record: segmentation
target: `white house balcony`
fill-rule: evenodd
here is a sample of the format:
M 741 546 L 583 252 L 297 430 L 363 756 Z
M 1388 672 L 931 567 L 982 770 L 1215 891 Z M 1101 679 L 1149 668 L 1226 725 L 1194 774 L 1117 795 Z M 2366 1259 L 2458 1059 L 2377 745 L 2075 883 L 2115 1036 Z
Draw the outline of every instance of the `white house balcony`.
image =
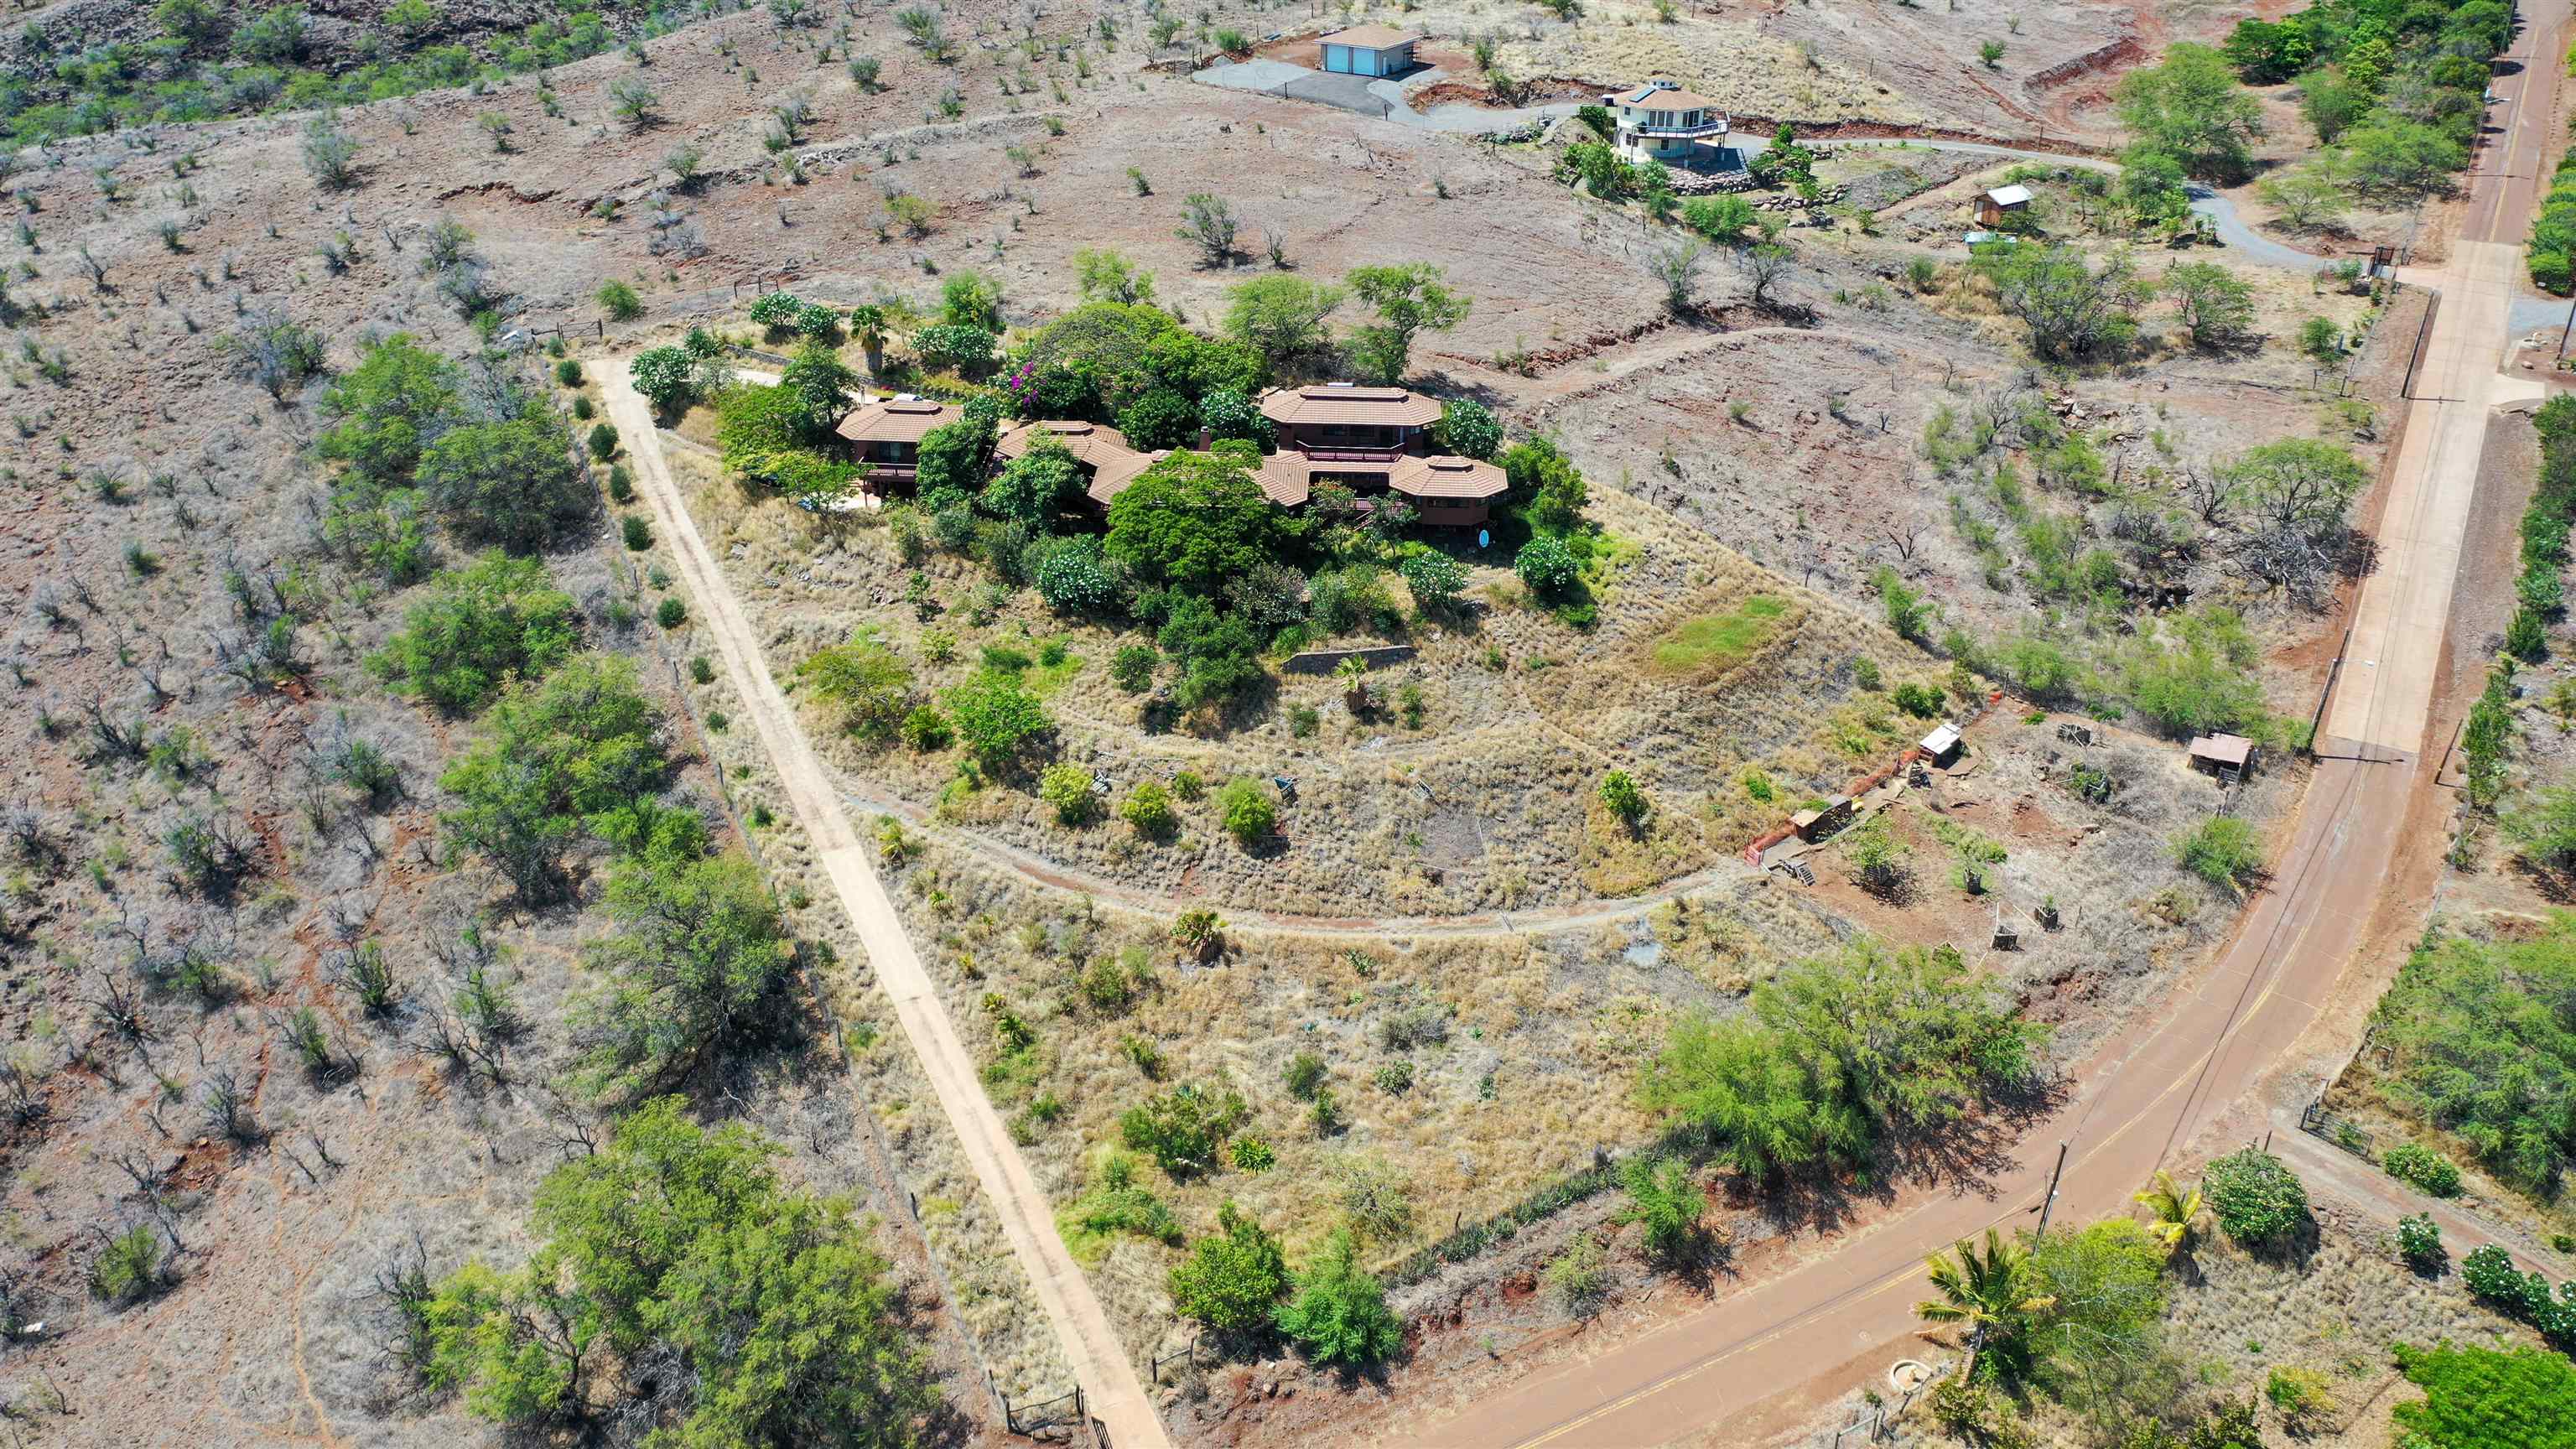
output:
M 1692 125 L 1659 125 L 1640 123 L 1630 125 L 1626 128 L 1638 137 L 1677 139 L 1724 135 L 1729 131 L 1729 120 L 1721 118 Z

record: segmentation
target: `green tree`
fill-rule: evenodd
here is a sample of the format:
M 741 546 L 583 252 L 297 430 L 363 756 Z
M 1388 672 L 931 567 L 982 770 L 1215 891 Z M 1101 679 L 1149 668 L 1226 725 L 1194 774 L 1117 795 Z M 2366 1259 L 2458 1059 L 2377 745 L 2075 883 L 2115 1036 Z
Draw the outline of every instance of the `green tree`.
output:
M 939 320 L 948 326 L 975 328 L 990 333 L 1002 332 L 1004 323 L 1001 312 L 1002 288 L 998 282 L 980 272 L 960 271 L 949 275 L 942 283 Z
M 2407 1444 L 2429 1449 L 2569 1449 L 2576 1444 L 2576 1367 L 2563 1355 L 2530 1345 L 2511 1350 L 2443 1345 L 2429 1350 L 2399 1343 L 2391 1349 L 2405 1377 L 2426 1390 L 2423 1401 L 2397 1404 L 2392 1414 Z
M 1292 1297 L 1274 1309 L 1274 1324 L 1315 1363 L 1355 1370 L 1370 1367 L 1395 1355 L 1403 1347 L 1403 1324 L 1387 1306 L 1379 1280 L 1357 1266 L 1355 1244 L 1349 1231 L 1331 1233 L 1321 1251 L 1295 1275 Z
M 1502 428 L 1490 410 L 1470 399 L 1453 399 L 1444 404 L 1442 416 L 1435 429 L 1439 445 L 1453 455 L 1482 460 L 1491 460 L 1502 445 Z
M 395 333 L 366 345 L 356 366 L 336 379 L 321 400 L 321 412 L 332 423 L 318 438 L 322 456 L 348 464 L 353 473 L 379 488 L 408 487 L 421 461 L 424 437 L 459 406 L 459 374 L 454 364 L 420 347 L 408 333 Z
M 1073 456 L 1062 444 L 1044 437 L 1019 458 L 1009 461 L 986 485 L 979 501 L 982 511 L 994 517 L 1021 522 L 1040 532 L 1051 526 L 1065 505 L 1081 491 L 1081 478 Z
M 1353 295 L 1376 310 L 1377 323 L 1357 329 L 1350 342 L 1353 360 L 1371 381 L 1390 385 L 1400 383 L 1409 369 L 1412 344 L 1422 331 L 1450 331 L 1469 314 L 1472 299 L 1453 293 L 1442 280 L 1442 268 L 1426 263 L 1357 267 L 1343 279 Z
M 2239 180 L 2249 169 L 2252 143 L 2264 134 L 2260 102 L 2240 85 L 2221 53 L 2205 45 L 2181 42 L 2169 48 L 2161 65 L 2134 71 L 2122 79 L 2116 93 L 2118 117 L 2134 136 L 2176 157 L 2194 178 L 2221 181 Z
M 2130 1218 L 2111 1218 L 2044 1239 L 2030 1249 L 2020 1276 L 2026 1293 L 2045 1304 L 2026 1338 L 2034 1380 L 2056 1397 L 2107 1425 L 2134 1403 L 2169 1403 L 2176 1386 L 2162 1340 L 2164 1252 L 2143 1226 Z
M 463 1387 L 469 1410 L 523 1427 L 610 1409 L 608 1364 L 620 1360 L 670 1375 L 652 1442 L 680 1449 L 733 1449 L 793 1443 L 830 1443 L 864 1449 L 910 1449 L 938 1400 L 928 1369 L 896 1316 L 888 1262 L 871 1248 L 848 1200 L 785 1191 L 768 1164 L 779 1150 L 736 1124 L 710 1133 L 689 1122 L 676 1098 L 656 1098 L 619 1123 L 604 1148 L 557 1167 L 539 1187 L 530 1224 L 540 1244 L 524 1270 L 506 1275 L 472 1262 L 442 1282 L 424 1310 L 430 1352 L 425 1372 L 433 1387 Z
M 1768 1179 L 1810 1163 L 1855 1164 L 1871 1160 L 1879 1140 L 1891 1130 L 1930 1130 L 1954 1120 L 1972 1104 L 2028 1082 L 2043 1029 L 2015 1020 L 2008 996 L 1992 977 L 1972 970 L 1952 948 L 1889 948 L 1865 938 L 1837 954 L 1801 962 L 1754 988 L 1747 1013 L 1721 1022 L 1695 1015 L 1683 1018 L 1642 1074 L 1641 1091 L 1647 1104 L 1708 1128 L 1737 1170 Z
M 2006 246 L 1990 243 L 1978 248 L 1974 266 L 1994 284 L 2001 307 L 2027 325 L 2033 351 L 2046 360 L 2068 360 L 2125 347 L 2135 332 L 2134 311 L 2151 290 L 2139 279 L 2127 255 L 2114 253 L 2097 272 L 2080 250 L 2063 244 Z
M 467 566 L 440 574 L 432 597 L 414 604 L 406 613 L 405 624 L 368 663 L 380 677 L 451 713 L 472 712 L 492 700 L 513 678 L 536 678 L 572 654 L 579 640 L 580 612 L 573 598 L 553 586 L 540 560 L 512 558 L 494 550 Z
M 1233 445 L 1222 445 L 1212 454 L 1181 452 L 1156 463 L 1112 500 L 1104 546 L 1107 556 L 1139 580 L 1213 596 L 1230 579 L 1247 576 L 1255 567 L 1276 557 L 1292 529 L 1252 479 L 1249 460 Z
M 421 456 L 417 475 L 422 489 L 444 515 L 451 531 L 470 541 L 496 543 L 514 553 L 532 553 L 547 545 L 561 526 L 584 515 L 591 505 L 559 424 L 539 417 L 517 417 L 493 423 L 462 423 L 447 430 Z
M 1117 414 L 1117 427 L 1133 449 L 1151 453 L 1195 445 L 1199 423 L 1197 409 L 1182 392 L 1159 386 L 1143 392 Z
M 913 671 L 873 629 L 863 626 L 848 642 L 819 649 L 798 664 L 795 671 L 807 692 L 838 709 L 844 729 L 873 744 L 883 745 L 892 741 L 913 704 Z
M 1889 626 L 1899 637 L 1919 643 L 1926 638 L 1931 623 L 1936 616 L 1934 606 L 1918 591 L 1907 585 L 1892 565 L 1881 565 L 1872 575 L 1872 586 L 1879 596 Z
M 2149 1233 L 2168 1253 L 2187 1251 L 2193 1242 L 2206 1207 L 2199 1189 L 2184 1190 L 2168 1170 L 2156 1169 L 2150 1186 L 2133 1195 L 2133 1201 L 2148 1208 L 2150 1214 Z
M 691 852 L 656 852 L 620 863 L 610 876 L 605 902 L 617 932 L 588 946 L 586 963 L 603 977 L 601 989 L 577 1002 L 572 1014 L 575 1038 L 583 1046 L 586 1079 L 599 1091 L 626 1099 L 678 1087 L 747 1048 L 775 1039 L 783 1029 L 782 992 L 795 960 L 776 905 L 756 865 L 741 853 L 696 859 Z
M 2345 447 L 2317 439 L 2289 438 L 2251 448 L 2226 471 L 2238 500 L 2251 508 L 2270 529 L 2306 536 L 2328 534 L 2341 529 L 2351 502 L 2370 481 L 2370 469 Z
M 659 792 L 668 777 L 669 763 L 660 736 L 661 714 L 636 691 L 633 659 L 589 653 L 566 661 L 541 680 L 509 688 L 486 714 L 484 736 L 454 760 L 439 781 L 458 803 L 439 818 L 442 833 L 453 847 L 487 855 L 523 895 L 545 900 L 559 884 L 561 857 L 587 825 L 607 829 Z
M 1219 1205 L 1218 1234 L 1194 1241 L 1187 1259 L 1170 1271 L 1168 1288 L 1178 1312 L 1221 1334 L 1243 1339 L 1267 1331 L 1272 1324 L 1275 1306 L 1291 1282 L 1278 1242 L 1229 1201 Z
M 1098 536 L 1084 535 L 1063 541 L 1047 550 L 1031 574 L 1032 581 L 1047 606 L 1060 612 L 1096 616 L 1115 606 L 1121 592 L 1118 579 L 1107 564 Z
M 1342 287 L 1283 273 L 1273 273 L 1239 284 L 1229 290 L 1231 301 L 1223 323 L 1226 336 L 1256 350 L 1273 369 L 1284 370 L 1305 358 L 1323 355 L 1331 343 L 1328 320 L 1348 296 Z
M 2343 134 L 2333 163 L 2337 174 L 2355 189 L 2384 201 L 2401 202 L 2438 192 L 2449 185 L 2450 177 L 2467 163 L 2465 146 L 2429 126 L 2389 113 L 2384 107 Z
M 1567 534 L 1579 527 L 1588 501 L 1588 485 L 1579 469 L 1553 438 L 1542 435 L 1527 438 L 1504 450 L 1497 460 L 1506 475 L 1508 502 L 1526 506 L 1531 525 L 1544 533 Z
M 612 279 L 601 286 L 594 295 L 610 320 L 622 322 L 632 321 L 643 314 L 644 304 L 633 287 L 622 280 Z
M 2196 347 L 2225 347 L 2242 341 L 2251 328 L 2255 313 L 2251 285 L 2216 263 L 2179 263 L 2169 268 L 2160 286 Z
M 1128 1149 L 1149 1155 L 1166 1174 L 1178 1179 L 1215 1170 L 1226 1139 L 1240 1126 L 1250 1110 L 1239 1093 L 1184 1084 L 1169 1092 L 1158 1094 L 1120 1115 L 1121 1140 Z
M 1464 590 L 1468 577 L 1466 568 L 1448 554 L 1426 551 L 1407 558 L 1397 569 L 1419 608 L 1429 613 L 1452 608 Z
M 2214 1215 L 2231 1238 L 2250 1246 L 2278 1246 L 2308 1225 L 2309 1202 L 2303 1184 L 2278 1157 L 2250 1147 L 2212 1161 L 2205 1172 L 2203 1189 Z
M 1756 214 L 1749 200 L 1736 194 L 1721 194 L 1692 198 L 1682 206 L 1683 225 L 1713 241 L 1735 246 L 1742 242 L 1746 231 L 1755 225 Z
M 1130 258 L 1114 250 L 1085 248 L 1075 251 L 1074 258 L 1079 291 L 1084 301 L 1105 301 L 1123 304 L 1150 303 L 1154 300 L 1154 273 L 1139 268 Z
M 920 494 L 925 497 L 936 491 L 951 490 L 970 496 L 984 485 L 998 432 L 991 419 L 971 413 L 957 421 L 931 430 L 920 441 L 916 453 L 916 484 Z
M 699 399 L 706 383 L 702 361 L 680 346 L 663 346 L 639 352 L 630 363 L 630 379 L 637 392 L 647 400 L 661 417 L 668 419 Z
M 2576 786 L 2545 786 L 2535 791 L 2521 808 L 2506 812 L 2503 823 L 2506 836 L 2519 847 L 2518 853 L 2533 864 L 2562 872 L 2576 866 Z
M 851 407 L 860 382 L 855 372 L 840 361 L 837 351 L 825 343 L 806 342 L 781 370 L 779 387 L 795 403 L 795 423 L 809 440 L 820 440 Z

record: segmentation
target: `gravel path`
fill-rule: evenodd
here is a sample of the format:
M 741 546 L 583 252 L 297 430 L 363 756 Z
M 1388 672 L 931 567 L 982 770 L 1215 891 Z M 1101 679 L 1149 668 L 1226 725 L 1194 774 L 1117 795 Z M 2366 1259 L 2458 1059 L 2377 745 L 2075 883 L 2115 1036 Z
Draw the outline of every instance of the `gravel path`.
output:
M 788 804 L 856 931 L 881 990 L 888 996 L 921 1066 L 1087 1396 L 1089 1412 L 1121 1449 L 1170 1449 L 1170 1440 L 1088 1281 L 1070 1256 L 1054 1223 L 1053 1209 L 992 1103 L 828 776 L 766 665 L 757 632 L 707 546 L 666 466 L 653 416 L 629 379 L 628 359 L 619 358 L 600 368 L 606 411 L 631 448 L 636 485 L 653 509 L 658 534 L 670 542 L 704 627 L 780 779 Z

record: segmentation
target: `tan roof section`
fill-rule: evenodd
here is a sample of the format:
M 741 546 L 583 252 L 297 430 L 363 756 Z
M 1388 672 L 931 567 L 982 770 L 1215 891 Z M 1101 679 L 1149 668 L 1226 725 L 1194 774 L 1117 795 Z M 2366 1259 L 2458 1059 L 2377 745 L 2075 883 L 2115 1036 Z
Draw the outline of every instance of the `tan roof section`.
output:
M 1022 457 L 1041 441 L 1049 439 L 1064 446 L 1078 462 L 1095 470 L 1138 456 L 1115 427 L 1087 422 L 1050 420 L 1025 423 L 1002 434 L 996 443 L 995 454 L 1006 461 Z
M 1507 491 L 1508 481 L 1502 469 L 1490 463 L 1449 455 L 1401 459 L 1389 477 L 1389 490 L 1409 497 L 1446 500 L 1479 500 L 1497 497 Z
M 1122 449 L 1124 455 L 1098 464 L 1085 493 L 1091 500 L 1104 508 L 1155 463 L 1168 456 L 1168 450 L 1147 454 Z
M 889 399 L 867 404 L 846 415 L 834 428 L 835 435 L 854 442 L 917 443 L 932 430 L 958 420 L 963 415 L 959 409 L 936 401 Z
M 1622 104 L 1652 109 L 1701 110 L 1725 110 L 1724 103 L 1683 89 L 1641 86 L 1622 95 Z
M 1401 388 L 1357 386 L 1338 382 L 1268 390 L 1259 401 L 1262 413 L 1273 422 L 1286 425 L 1330 424 L 1335 423 L 1386 426 L 1426 426 L 1438 420 L 1443 410 L 1439 401 Z
M 1422 37 L 1419 33 L 1402 31 L 1386 26 L 1372 24 L 1354 27 L 1322 36 L 1317 43 L 1347 46 L 1360 49 L 1385 50 L 1419 42 Z
M 1311 468 L 1301 455 L 1284 450 L 1264 458 L 1253 479 L 1272 503 L 1284 507 L 1303 506 L 1311 497 Z

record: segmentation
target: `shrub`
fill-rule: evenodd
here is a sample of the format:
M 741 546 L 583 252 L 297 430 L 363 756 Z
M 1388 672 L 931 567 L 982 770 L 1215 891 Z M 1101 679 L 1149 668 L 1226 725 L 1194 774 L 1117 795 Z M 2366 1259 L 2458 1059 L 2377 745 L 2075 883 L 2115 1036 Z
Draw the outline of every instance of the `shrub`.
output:
M 1701 1221 L 1709 1207 L 1705 1191 L 1696 1181 L 1689 1164 L 1674 1157 L 1631 1157 L 1621 1164 L 1621 1179 L 1630 1201 L 1619 1220 L 1641 1224 L 1643 1244 L 1649 1257 L 1664 1263 L 1682 1262 L 1697 1255 L 1705 1239 Z
M 2401 1258 L 2410 1266 L 2422 1271 L 2437 1270 L 2447 1256 L 2442 1244 L 2438 1227 L 2428 1213 L 2402 1216 L 2397 1227 L 2397 1243 Z
M 1892 701 L 1907 714 L 1927 718 L 1939 715 L 1946 697 L 1939 687 L 1908 683 L 1897 686 L 1891 695 Z
M 1293 1297 L 1275 1310 L 1275 1325 L 1316 1363 L 1355 1369 L 1368 1367 L 1389 1358 L 1403 1346 L 1403 1326 L 1387 1306 L 1379 1280 L 1356 1265 L 1356 1246 L 1348 1231 L 1336 1231 L 1313 1261 L 1296 1275 Z
M 1515 560 L 1515 572 L 1532 591 L 1543 597 L 1557 596 L 1575 582 L 1579 574 L 1577 561 L 1562 541 L 1546 533 L 1532 537 L 1521 549 Z
M 1134 644 L 1121 647 L 1113 657 L 1110 673 L 1112 681 L 1121 689 L 1130 693 L 1139 693 L 1151 687 L 1154 672 L 1160 661 L 1159 651 L 1152 644 Z
M 627 514 L 621 518 L 621 533 L 623 544 L 630 551 L 641 552 L 652 548 L 653 536 L 649 519 L 640 514 Z
M 565 358 L 556 363 L 554 371 L 558 384 L 566 388 L 577 387 L 583 382 L 583 371 L 581 363 L 577 359 Z
M 1173 832 L 1179 822 L 1165 787 L 1155 782 L 1145 781 L 1136 785 L 1119 807 L 1119 815 L 1140 835 L 1159 840 Z
M 1405 559 L 1398 571 L 1419 608 L 1429 612 L 1452 607 L 1467 583 L 1467 572 L 1464 566 L 1448 555 L 1433 551 L 1425 551 Z
M 605 461 L 617 454 L 619 441 L 615 427 L 605 422 L 599 422 L 592 427 L 587 436 L 588 451 L 594 459 Z
M 1222 826 L 1239 844 L 1248 848 L 1269 837 L 1276 827 L 1277 811 L 1275 799 L 1266 787 L 1248 778 L 1239 778 L 1229 782 L 1219 793 L 1218 802 Z
M 88 1285 L 93 1296 L 113 1306 L 122 1306 L 158 1292 L 164 1282 L 160 1241 L 149 1224 L 137 1224 L 107 1239 L 92 1264 Z
M 1198 1239 L 1192 1246 L 1190 1256 L 1170 1271 L 1168 1286 L 1176 1310 L 1220 1334 L 1244 1338 L 1268 1330 L 1276 1301 L 1288 1290 L 1289 1278 L 1283 1255 L 1275 1239 L 1229 1201 L 1219 1206 L 1219 1234 Z
M 2251 824 L 2236 816 L 2213 817 L 2174 841 L 2172 849 L 2177 865 L 2215 887 L 2234 890 L 2259 877 L 2264 866 L 2260 843 Z
M 2294 1366 L 2274 1366 L 2266 1377 L 2265 1396 L 2282 1416 L 2284 1426 L 2295 1436 L 2304 1437 L 2322 1426 L 2339 1406 L 2324 1375 L 2313 1368 Z
M 2248 1245 L 2278 1245 L 2299 1231 L 2309 1220 L 2309 1206 L 2304 1186 L 2279 1158 L 2251 1147 L 2211 1162 L 2204 1177 L 2203 1192 L 2214 1215 L 2232 1239 Z
M 1613 769 L 1603 777 L 1597 792 L 1603 804 L 1624 823 L 1633 828 L 1643 819 L 1647 810 L 1647 802 L 1643 792 L 1625 770 Z
M 2399 1344 L 2392 1351 L 2404 1375 L 2427 1391 L 2423 1401 L 2397 1404 L 2391 1413 L 2403 1442 L 2429 1449 L 2565 1449 L 2576 1440 L 2567 1427 L 2576 1423 L 2576 1369 L 2564 1355 L 2531 1346 L 2508 1351 L 2478 1347 L 2457 1348 L 2446 1345 L 2430 1350 Z
M 1168 1175 L 1179 1178 L 1213 1169 L 1225 1140 L 1249 1112 L 1241 1095 L 1232 1091 L 1214 1092 L 1186 1083 L 1172 1092 L 1157 1095 L 1121 1115 L 1120 1132 L 1125 1147 L 1151 1156 Z
M 643 302 L 633 287 L 622 280 L 612 280 L 603 284 L 596 292 L 596 299 L 611 321 L 626 322 L 641 316 L 645 310 Z
M 1291 1096 L 1301 1101 L 1313 1101 L 1327 1076 L 1327 1066 L 1321 1057 L 1309 1051 L 1300 1051 L 1291 1058 L 1283 1072 L 1284 1083 Z
M 1502 445 L 1502 429 L 1489 408 L 1468 399 L 1457 399 L 1446 403 L 1436 429 L 1440 445 L 1452 454 L 1480 460 L 1491 460 Z
M 2432 1196 L 2447 1198 L 2458 1195 L 2461 1190 L 2461 1179 L 2457 1167 L 2441 1155 L 2414 1143 L 2402 1143 L 2388 1149 L 2382 1158 L 2382 1165 L 2389 1174 Z
M 1542 1273 L 1542 1282 L 1550 1298 L 1561 1311 L 1578 1318 L 1589 1318 L 1598 1313 L 1608 1298 L 1611 1282 L 1601 1248 L 1588 1233 L 1578 1233 L 1568 1247 L 1548 1264 Z
M 1039 790 L 1040 798 L 1051 808 L 1058 824 L 1079 825 L 1091 819 L 1096 811 L 1093 776 L 1090 771 L 1070 763 L 1056 763 L 1043 772 Z

